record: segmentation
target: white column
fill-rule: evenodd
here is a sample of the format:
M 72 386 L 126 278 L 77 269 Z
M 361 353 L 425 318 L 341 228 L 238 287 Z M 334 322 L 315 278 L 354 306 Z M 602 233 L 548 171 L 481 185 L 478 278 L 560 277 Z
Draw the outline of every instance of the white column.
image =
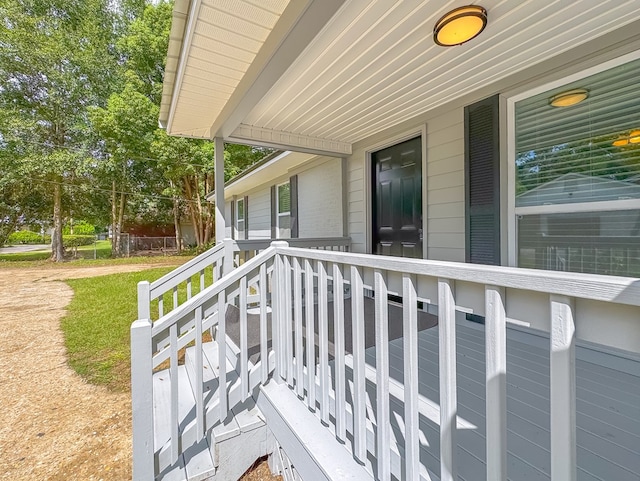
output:
M 216 245 L 222 242 L 225 236 L 225 230 L 226 226 L 224 210 L 224 142 L 221 137 L 214 138 L 215 172 L 215 225 Z

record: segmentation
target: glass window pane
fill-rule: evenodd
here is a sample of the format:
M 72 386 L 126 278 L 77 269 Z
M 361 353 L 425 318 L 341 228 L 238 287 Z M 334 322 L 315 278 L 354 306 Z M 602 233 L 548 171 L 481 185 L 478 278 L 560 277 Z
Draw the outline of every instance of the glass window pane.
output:
M 520 218 L 518 224 L 518 263 L 519 267 L 625 276 L 640 277 L 640 210 L 624 210 L 620 211 L 527 215 Z
M 237 200 L 237 219 L 239 220 L 244 219 L 245 215 L 244 214 L 244 199 L 240 200 Z
M 516 103 L 516 207 L 552 204 L 564 204 L 625 199 L 640 199 L 640 97 L 637 93 L 637 80 L 640 76 L 640 59 L 523 100 Z M 587 90 L 588 98 L 574 105 L 565 107 L 555 107 L 550 104 L 552 97 L 577 89 Z
M 278 186 L 278 213 L 290 212 L 290 184 L 286 183 Z
M 278 238 L 291 238 L 291 231 L 290 227 L 291 221 L 290 215 L 285 214 L 283 215 L 278 215 Z

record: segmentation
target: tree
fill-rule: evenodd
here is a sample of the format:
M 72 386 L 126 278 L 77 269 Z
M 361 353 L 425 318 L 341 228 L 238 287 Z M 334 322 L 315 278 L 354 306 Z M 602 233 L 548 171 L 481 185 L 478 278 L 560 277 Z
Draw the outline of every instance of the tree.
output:
M 90 136 L 87 118 L 87 107 L 102 104 L 111 86 L 116 59 L 113 48 L 116 30 L 116 13 L 109 0 L 4 0 L 0 6 L 0 16 L 4 19 L 0 24 L 0 109 L 3 118 L 12 120 L 0 125 L 0 138 L 12 147 L 11 152 L 15 160 L 19 162 L 23 180 L 39 183 L 51 199 L 54 231 L 52 238 L 52 260 L 59 261 L 63 259 L 62 230 L 65 211 L 69 209 L 64 204 L 67 185 L 77 182 L 79 168 L 90 154 L 85 144 Z

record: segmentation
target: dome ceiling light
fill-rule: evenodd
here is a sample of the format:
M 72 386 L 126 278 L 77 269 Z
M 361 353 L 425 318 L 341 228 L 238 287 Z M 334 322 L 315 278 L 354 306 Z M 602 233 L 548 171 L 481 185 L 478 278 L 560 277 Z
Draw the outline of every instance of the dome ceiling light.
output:
M 435 43 L 441 46 L 453 46 L 460 45 L 478 36 L 485 29 L 487 22 L 487 12 L 483 7 L 476 5 L 470 5 L 457 8 L 447 13 L 437 21 L 434 30 L 434 39 Z
M 589 95 L 589 91 L 586 89 L 575 89 L 560 93 L 554 96 L 549 99 L 549 103 L 551 106 L 560 108 L 565 107 L 569 107 L 577 104 L 587 99 Z

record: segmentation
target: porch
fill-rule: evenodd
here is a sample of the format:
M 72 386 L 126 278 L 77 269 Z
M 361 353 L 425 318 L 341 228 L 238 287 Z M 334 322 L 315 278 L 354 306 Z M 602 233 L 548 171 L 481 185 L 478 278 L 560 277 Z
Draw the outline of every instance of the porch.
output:
M 134 479 L 235 479 L 228 465 L 243 463 L 238 454 L 271 454 L 273 467 L 289 479 L 524 479 L 637 480 L 640 469 L 640 363 L 637 351 L 610 346 L 622 323 L 637 323 L 640 301 L 640 282 L 636 279 L 550 272 L 364 255 L 331 250 L 348 248 L 348 239 L 297 240 L 329 250 L 296 248 L 279 241 L 228 241 L 153 284 L 141 283 L 139 320 L 132 327 L 132 390 L 134 406 Z M 485 326 L 465 320 L 467 312 L 485 317 Z M 637 345 L 636 337 L 621 341 L 627 346 Z M 187 292 L 188 300 L 180 305 L 180 290 Z M 191 296 L 197 282 L 202 291 Z

